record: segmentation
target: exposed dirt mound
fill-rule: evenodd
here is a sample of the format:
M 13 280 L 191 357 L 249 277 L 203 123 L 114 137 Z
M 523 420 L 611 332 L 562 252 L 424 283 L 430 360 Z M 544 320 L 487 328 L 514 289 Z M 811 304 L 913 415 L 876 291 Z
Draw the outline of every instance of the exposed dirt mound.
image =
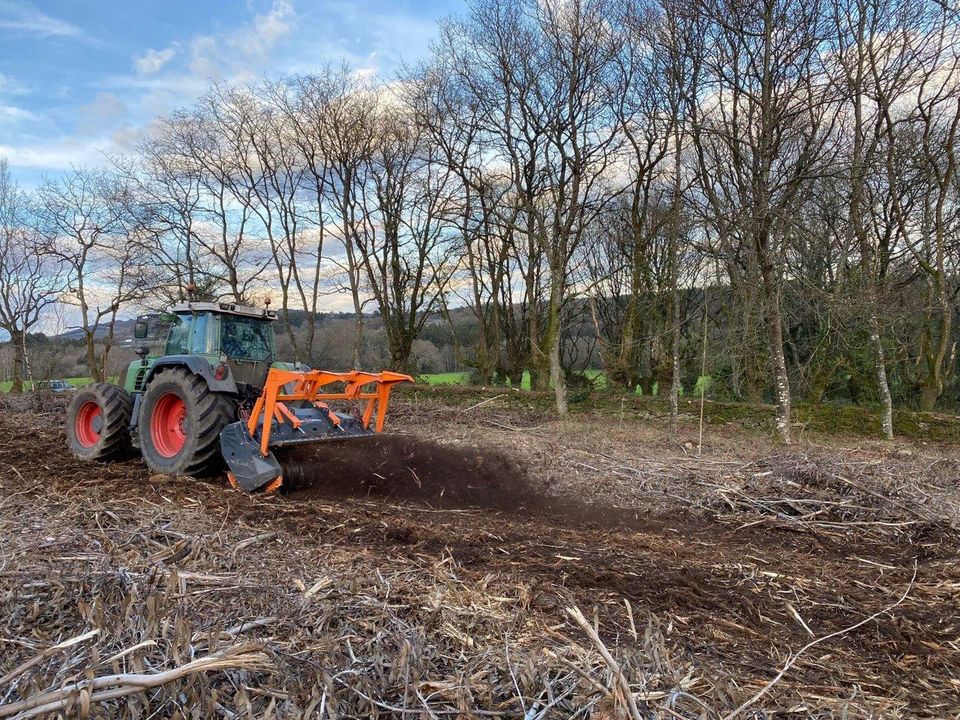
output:
M 284 468 L 285 484 L 290 495 L 327 497 L 366 496 L 418 500 L 440 507 L 484 507 L 510 511 L 523 509 L 538 495 L 530 486 L 526 467 L 520 461 L 500 452 L 465 446 L 448 446 L 407 435 L 379 435 L 358 440 L 289 448 L 276 452 Z
M 593 525 L 604 528 L 649 528 L 657 520 L 634 510 L 587 503 L 577 499 L 559 497 L 532 481 L 524 461 L 500 451 L 467 445 L 446 445 L 407 435 L 378 435 L 359 440 L 290 448 L 277 454 L 283 466 L 287 494 L 294 497 L 374 497 L 422 502 L 436 508 L 484 508 L 517 515 L 558 518 L 563 525 Z
M 23 413 L 34 413 L 40 415 L 55 415 L 60 417 L 64 416 L 72 396 L 68 393 L 54 393 L 48 390 L 36 390 L 17 394 L 3 394 L 0 398 L 0 409 L 6 412 Z

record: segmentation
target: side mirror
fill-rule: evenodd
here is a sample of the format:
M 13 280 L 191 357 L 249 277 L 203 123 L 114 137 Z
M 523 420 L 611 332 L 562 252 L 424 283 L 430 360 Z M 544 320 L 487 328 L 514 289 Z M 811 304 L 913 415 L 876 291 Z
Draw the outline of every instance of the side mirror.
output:
M 148 335 L 149 327 L 147 322 L 143 320 L 137 320 L 135 324 L 134 331 L 134 337 L 137 339 L 146 339 Z

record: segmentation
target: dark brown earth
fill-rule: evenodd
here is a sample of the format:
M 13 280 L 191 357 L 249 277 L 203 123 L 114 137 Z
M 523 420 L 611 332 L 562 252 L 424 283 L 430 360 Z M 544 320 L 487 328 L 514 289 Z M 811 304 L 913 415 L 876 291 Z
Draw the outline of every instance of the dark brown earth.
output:
M 302 447 L 282 455 L 286 496 L 300 500 L 313 499 L 378 498 L 395 501 L 410 501 L 431 508 L 493 510 L 512 520 L 535 519 L 560 526 L 611 529 L 650 529 L 659 522 L 648 514 L 642 515 L 636 510 L 553 495 L 536 486 L 524 459 L 494 449 L 460 445 L 453 446 L 407 434 L 397 433 L 381 435 L 348 443 L 333 443 Z
M 439 406 L 407 413 L 401 400 L 393 427 L 417 434 L 315 448 L 284 458 L 291 486 L 281 496 L 250 496 L 226 488 L 222 481 L 152 477 L 136 459 L 110 465 L 86 465 L 67 456 L 55 417 L 27 412 L 0 415 L 4 549 L 0 577 L 6 658 L 0 659 L 0 676 L 44 645 L 90 627 L 77 603 L 103 602 L 102 626 L 118 645 L 143 641 L 111 605 L 127 593 L 99 586 L 83 567 L 120 568 L 132 579 L 145 572 L 177 572 L 186 591 L 167 617 L 197 631 L 271 616 L 271 631 L 252 635 L 271 648 L 276 665 L 259 681 L 273 696 L 253 695 L 258 709 L 296 718 L 320 692 L 301 663 L 315 657 L 344 712 L 399 714 L 398 707 L 518 716 L 540 696 L 547 717 L 566 717 L 580 707 L 598 717 L 623 711 L 623 703 L 587 684 L 582 675 L 610 688 L 610 671 L 564 608 L 580 607 L 628 675 L 635 691 L 665 691 L 642 705 L 655 716 L 716 717 L 732 710 L 759 691 L 802 646 L 880 613 L 875 620 L 811 647 L 751 709 L 800 716 L 951 716 L 960 711 L 960 539 L 956 526 L 957 467 L 945 447 L 936 450 L 802 447 L 788 451 L 727 429 L 720 448 L 697 459 L 679 450 L 673 433 L 636 422 L 596 431 L 595 442 L 583 442 L 585 429 L 533 416 L 503 422 L 494 402 L 480 414 Z M 317 609 L 303 604 L 316 578 L 340 598 Z M 415 670 L 423 703 L 396 672 L 397 657 Z M 570 685 L 570 698 L 547 708 L 546 687 Z M 153 651 L 156 663 L 173 662 L 172 646 L 161 643 Z M 44 602 L 19 589 L 36 582 Z M 365 667 L 362 680 L 338 674 Z

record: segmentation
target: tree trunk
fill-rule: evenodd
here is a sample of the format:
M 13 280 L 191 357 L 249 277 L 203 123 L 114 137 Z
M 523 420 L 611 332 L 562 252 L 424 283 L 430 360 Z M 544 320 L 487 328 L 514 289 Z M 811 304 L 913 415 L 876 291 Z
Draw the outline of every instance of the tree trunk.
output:
M 355 311 L 354 328 L 353 357 L 353 369 L 360 369 L 363 365 L 362 361 L 363 343 L 363 330 L 364 320 L 362 310 Z
M 85 340 L 86 362 L 91 378 L 93 382 L 103 382 L 104 380 L 102 369 L 100 367 L 96 356 L 95 339 L 95 332 L 87 330 L 85 333 Z
M 764 271 L 764 285 L 767 302 L 767 331 L 776 407 L 776 424 L 778 435 L 785 444 L 791 444 L 791 396 L 783 346 L 783 340 L 781 310 L 776 287 L 772 287 L 772 278 L 768 278 L 768 273 Z
M 673 429 L 677 428 L 679 409 L 680 373 L 680 337 L 681 331 L 679 285 L 679 243 L 681 212 L 681 134 L 678 126 L 679 118 L 675 112 L 674 123 L 674 157 L 673 202 L 669 241 L 670 303 L 671 347 L 670 423 Z
M 529 262 L 526 291 L 528 298 L 529 315 L 528 322 L 528 330 L 530 349 L 530 389 L 544 391 L 549 389 L 549 371 L 550 365 L 549 350 L 551 346 L 549 336 L 550 329 L 548 324 L 546 342 L 542 342 L 540 334 L 540 313 L 542 305 L 536 264 L 534 258 L 539 256 L 539 241 L 536 235 L 537 231 L 532 213 L 528 217 L 526 232 L 527 236 Z M 552 289 L 551 292 L 551 305 L 547 312 L 552 312 Z
M 757 258 L 759 263 L 766 308 L 766 321 L 768 342 L 776 408 L 776 426 L 779 437 L 786 444 L 791 444 L 791 402 L 789 382 L 783 346 L 782 318 L 778 284 L 774 274 L 776 270 L 770 257 L 769 240 L 770 232 L 768 227 L 762 227 L 757 230 L 756 243 Z
M 409 332 L 403 327 L 396 327 L 403 322 L 399 320 L 390 330 L 384 325 L 387 332 L 390 355 L 391 370 L 411 374 L 416 374 L 416 368 L 411 367 L 412 346 L 414 339 L 413 333 Z
M 672 291 L 672 322 L 671 353 L 672 371 L 670 391 L 670 417 L 671 427 L 676 429 L 678 421 L 679 407 L 680 375 L 680 324 L 678 311 L 679 307 L 679 294 L 674 279 Z
M 561 315 L 563 299 L 564 279 L 562 273 L 552 269 L 551 273 L 550 292 L 546 332 L 543 339 L 543 347 L 535 361 L 540 364 L 539 380 L 543 386 L 535 389 L 548 390 L 551 383 L 554 388 L 557 412 L 561 416 L 566 415 L 568 410 L 567 396 L 564 372 L 561 363 L 562 321 Z
M 100 375 L 103 382 L 107 382 L 108 372 L 108 366 L 109 356 L 112 345 L 112 338 L 105 338 L 104 345 L 99 364 L 101 370 Z
M 493 377 L 496 364 L 495 360 L 491 357 L 491 353 L 485 336 L 485 332 L 482 328 L 477 346 L 476 359 L 474 364 L 476 373 L 476 379 L 480 385 L 487 386 L 492 384 Z
M 289 311 L 287 307 L 286 290 L 282 291 L 284 295 L 282 311 L 282 317 L 284 328 L 291 346 L 295 362 L 302 362 L 307 359 L 302 356 L 289 315 Z
M 14 394 L 19 394 L 23 392 L 23 368 L 25 364 L 23 339 L 22 337 L 23 333 L 18 331 L 11 331 L 11 345 L 13 349 L 12 382 L 12 386 L 10 392 Z
M 887 377 L 884 352 L 880 332 L 880 326 L 875 304 L 871 304 L 870 317 L 870 336 L 876 360 L 876 370 L 882 407 L 881 416 L 882 431 L 887 439 L 893 439 L 892 408 L 892 400 Z M 870 299 L 875 301 L 875 297 Z
M 756 330 L 764 324 L 758 294 L 761 280 L 756 268 L 756 258 L 751 253 L 744 268 L 739 267 L 735 261 L 728 261 L 725 272 L 729 282 L 729 291 L 720 293 L 727 296 L 718 305 L 732 331 L 733 345 L 729 351 L 732 372 L 731 389 L 737 399 L 753 404 L 763 402 L 764 375 L 765 353 L 755 337 Z M 718 261 L 715 272 L 717 277 L 722 277 Z M 722 247 L 727 246 L 721 238 Z
M 944 364 L 947 357 L 952 329 L 952 318 L 953 312 L 942 274 L 938 270 L 934 282 L 939 314 L 937 321 L 938 326 L 938 335 L 935 349 L 927 349 L 927 376 L 923 384 L 921 396 L 921 409 L 926 412 L 931 412 L 935 409 L 937 401 L 943 392 L 944 382 Z M 930 340 L 931 346 L 934 342 L 931 336 Z
M 550 381 L 551 352 L 553 343 L 549 320 L 545 335 L 541 340 L 539 333 L 539 321 L 535 314 L 531 314 L 531 355 L 530 382 L 531 390 L 545 391 L 549 389 Z
M 877 291 L 879 271 L 875 264 L 876 253 L 864 220 L 864 195 L 867 176 L 871 169 L 875 152 L 876 142 L 868 144 L 865 137 L 864 102 L 865 67 L 867 42 L 865 34 L 867 17 L 865 13 L 861 13 L 856 26 L 857 54 L 851 82 L 851 95 L 853 103 L 853 142 L 851 164 L 851 185 L 849 207 L 849 239 L 855 238 L 860 250 L 861 271 L 868 309 L 870 341 L 876 365 L 875 369 L 881 401 L 881 425 L 886 439 L 893 439 L 892 412 L 892 401 L 887 376 L 877 305 Z
M 561 355 L 560 351 L 562 338 L 559 329 L 553 335 L 550 351 L 550 379 L 554 387 L 557 413 L 562 417 L 567 415 L 568 411 L 568 406 L 567 391 L 564 373 L 561 364 Z

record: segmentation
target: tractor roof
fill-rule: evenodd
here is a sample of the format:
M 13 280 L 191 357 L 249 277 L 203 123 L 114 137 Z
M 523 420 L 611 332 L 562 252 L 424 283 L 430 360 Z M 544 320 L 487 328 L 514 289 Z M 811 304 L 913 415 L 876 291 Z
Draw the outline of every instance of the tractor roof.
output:
M 231 302 L 222 302 L 195 302 L 181 303 L 173 306 L 172 312 L 176 313 L 197 312 L 210 312 L 220 314 L 226 314 L 274 320 L 278 317 L 276 311 L 267 309 L 241 305 Z

